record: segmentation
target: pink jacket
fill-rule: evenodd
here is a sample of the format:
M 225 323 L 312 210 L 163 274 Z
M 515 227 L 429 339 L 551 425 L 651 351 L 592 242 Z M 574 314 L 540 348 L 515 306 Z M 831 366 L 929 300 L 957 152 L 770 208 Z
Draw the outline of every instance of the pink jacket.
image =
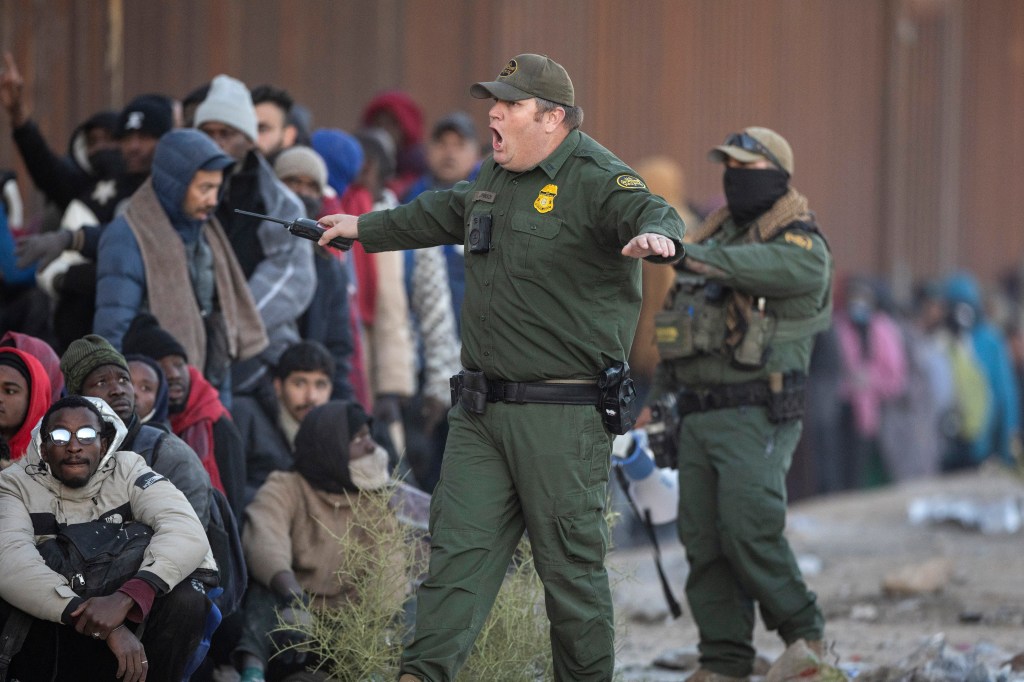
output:
M 907 364 L 902 335 L 896 323 L 886 314 L 875 311 L 868 324 L 869 355 L 865 355 L 857 329 L 845 314 L 837 314 L 835 323 L 842 353 L 844 377 L 840 389 L 841 396 L 851 404 L 858 432 L 863 436 L 874 437 L 879 433 L 883 403 L 898 396 L 905 388 L 907 381 Z

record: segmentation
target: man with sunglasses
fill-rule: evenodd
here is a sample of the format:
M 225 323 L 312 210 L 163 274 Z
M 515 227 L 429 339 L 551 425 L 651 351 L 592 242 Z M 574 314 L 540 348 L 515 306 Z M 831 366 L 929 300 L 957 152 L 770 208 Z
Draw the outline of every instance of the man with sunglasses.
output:
M 61 359 L 61 368 L 68 394 L 103 399 L 125 424 L 127 431 L 121 447 L 139 454 L 158 473 L 168 478 L 188 499 L 204 527 L 209 526 L 211 488 L 210 479 L 194 450 L 180 438 L 157 427 L 142 423 L 136 412 L 135 392 L 127 361 L 108 341 L 99 335 L 90 334 L 71 342 Z
M 0 607 L 5 637 L 13 632 L 6 621 L 23 619 L 16 608 L 31 618 L 21 631 L 25 640 L 10 662 L 9 679 L 25 680 L 122 679 L 128 682 L 181 681 L 185 664 L 201 639 L 210 605 L 203 586 L 216 579 L 216 567 L 203 528 L 187 500 L 169 481 L 149 468 L 137 454 L 119 449 L 127 429 L 105 401 L 70 395 L 53 404 L 36 427 L 28 454 L 0 476 Z M 84 552 L 103 546 L 119 557 L 140 551 L 112 540 L 108 546 L 90 538 L 114 538 L 134 532 L 133 520 L 153 530 L 137 564 L 120 566 L 114 558 L 109 566 L 128 579 L 102 580 L 71 553 L 54 552 L 50 538 L 62 534 Z
M 700 634 L 700 669 L 690 678 L 692 682 L 722 682 L 749 678 L 755 655 L 752 641 L 755 601 L 769 630 L 776 630 L 788 646 L 801 641 L 819 656 L 823 654 L 823 617 L 814 594 L 807 589 L 783 531 L 785 526 L 786 476 L 802 427 L 803 387 L 815 333 L 830 325 L 833 261 L 827 244 L 815 223 L 806 198 L 788 185 L 794 168 L 791 147 L 782 136 L 764 127 L 751 127 L 734 134 L 709 152 L 709 160 L 724 163 L 724 190 L 728 204 L 686 235 L 686 254 L 677 266 L 677 282 L 655 324 L 661 360 L 650 402 L 674 392 L 682 419 L 678 442 L 680 500 L 677 527 L 690 567 L 685 591 Z

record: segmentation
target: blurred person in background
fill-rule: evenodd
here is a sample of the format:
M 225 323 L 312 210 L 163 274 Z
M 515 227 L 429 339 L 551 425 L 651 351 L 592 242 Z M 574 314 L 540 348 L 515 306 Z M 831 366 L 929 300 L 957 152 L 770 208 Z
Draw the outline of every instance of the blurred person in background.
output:
M 875 284 L 867 277 L 849 276 L 837 296 L 839 305 L 835 317 L 835 326 L 839 339 L 843 370 L 843 381 L 839 392 L 842 405 L 843 489 L 855 489 L 887 482 L 887 475 L 882 466 L 879 435 L 884 414 L 890 404 L 902 395 L 907 386 L 907 357 L 902 334 L 894 319 L 879 307 Z

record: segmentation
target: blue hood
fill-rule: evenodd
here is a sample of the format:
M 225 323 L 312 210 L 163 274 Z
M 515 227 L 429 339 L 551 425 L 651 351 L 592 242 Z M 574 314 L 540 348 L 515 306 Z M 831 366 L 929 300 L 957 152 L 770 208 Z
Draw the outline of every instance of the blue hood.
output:
M 982 309 L 981 291 L 978 283 L 974 276 L 965 272 L 959 272 L 952 275 L 946 280 L 944 288 L 947 301 L 952 304 L 964 302 L 970 305 L 977 313 L 981 313 Z
M 339 197 L 343 195 L 349 184 L 354 181 L 363 165 L 364 155 L 361 145 L 355 137 L 343 131 L 336 129 L 320 129 L 312 134 L 311 142 L 313 149 L 321 155 L 327 165 L 328 173 L 328 183 L 335 191 Z
M 182 209 L 187 190 L 197 170 L 222 170 L 235 163 L 206 134 L 194 129 L 176 129 L 162 136 L 155 150 L 151 173 L 153 186 L 161 205 L 175 228 L 187 243 L 193 241 L 198 237 L 201 222 L 187 216 Z

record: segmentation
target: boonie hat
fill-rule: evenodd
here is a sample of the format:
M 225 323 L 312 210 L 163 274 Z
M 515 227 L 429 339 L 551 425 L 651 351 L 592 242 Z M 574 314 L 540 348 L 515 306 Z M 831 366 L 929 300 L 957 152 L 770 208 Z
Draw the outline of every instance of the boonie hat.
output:
M 509 60 L 495 81 L 474 83 L 470 89 L 470 94 L 475 98 L 484 99 L 492 97 L 500 100 L 517 101 L 537 97 L 566 106 L 574 106 L 574 91 L 571 79 L 563 67 L 546 56 L 534 54 L 521 54 Z
M 723 144 L 715 147 L 708 154 L 708 159 L 715 162 L 724 162 L 727 156 L 743 163 L 747 163 L 763 159 L 767 159 L 791 176 L 794 167 L 792 150 L 788 142 L 779 134 L 767 128 L 759 127 L 747 127 L 742 132 L 729 135 Z

